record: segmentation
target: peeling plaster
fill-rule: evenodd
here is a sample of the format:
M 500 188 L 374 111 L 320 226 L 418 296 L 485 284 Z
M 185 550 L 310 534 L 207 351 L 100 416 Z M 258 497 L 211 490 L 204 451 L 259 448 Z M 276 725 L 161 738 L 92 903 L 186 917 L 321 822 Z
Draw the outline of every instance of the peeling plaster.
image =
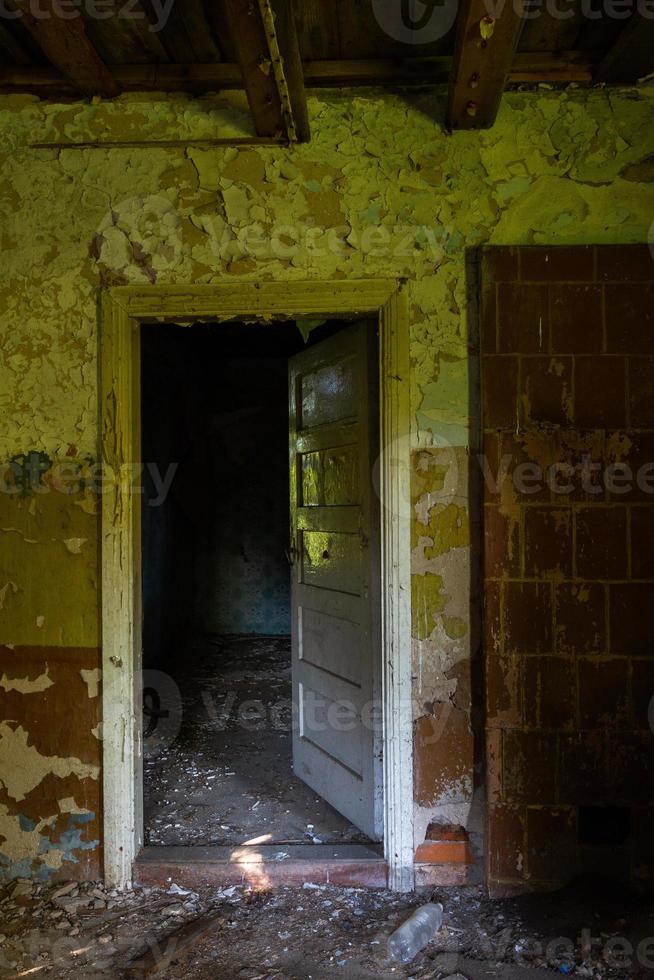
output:
M 64 545 L 71 554 L 81 554 L 82 548 L 87 539 L 83 538 L 69 538 L 63 540 Z
M 61 778 L 74 774 L 79 778 L 99 779 L 99 767 L 87 764 L 76 758 L 63 758 L 41 755 L 35 747 L 29 745 L 29 733 L 19 726 L 14 729 L 11 722 L 3 721 L 0 725 L 0 780 L 4 785 L 10 797 L 18 801 L 22 800 L 32 790 L 50 773 Z
M 99 694 L 99 686 L 102 674 L 101 668 L 96 668 L 91 670 L 84 669 L 80 670 L 80 674 L 86 685 L 87 685 L 89 698 L 96 698 Z
M 53 686 L 53 682 L 48 674 L 48 668 L 46 663 L 46 671 L 33 680 L 31 680 L 27 677 L 21 678 L 9 678 L 4 673 L 0 679 L 0 687 L 7 692 L 14 690 L 23 694 L 40 693 Z
M 99 642 L 96 560 L 98 496 L 85 484 L 72 496 L 54 487 L 54 468 L 72 459 L 90 473 L 97 447 L 97 288 L 113 284 L 219 282 L 230 276 L 281 281 L 402 276 L 409 282 L 414 521 L 412 526 L 414 709 L 418 719 L 430 704 L 454 704 L 461 712 L 466 664 L 470 657 L 470 554 L 467 487 L 470 418 L 477 410 L 470 376 L 476 335 L 466 292 L 466 251 L 484 244 L 570 244 L 646 241 L 654 208 L 654 88 L 507 92 L 493 129 L 445 135 L 436 121 L 445 97 L 440 89 L 411 94 L 322 92 L 309 98 L 313 139 L 295 147 L 148 148 L 32 151 L 31 141 L 150 138 L 154 140 L 248 135 L 250 120 L 242 92 L 204 98 L 125 96 L 112 102 L 58 105 L 27 97 L 0 97 L 0 222 L 3 258 L 0 286 L 0 464 L 15 461 L 20 495 L 0 495 L 1 523 L 13 533 L 0 534 L 0 561 L 7 577 L 0 587 L 0 622 L 5 643 L 94 646 Z M 418 832 L 436 815 L 466 825 L 473 797 L 471 782 L 465 777 L 446 787 L 432 806 L 417 806 Z M 20 728 L 13 732 L 5 721 L 0 746 L 10 745 L 39 772 L 52 765 L 74 766 L 76 760 L 35 759 Z M 561 452 L 548 433 L 531 433 L 525 451 L 542 460 Z M 32 853 L 35 831 L 21 831 L 13 816 L 6 818 L 28 842 L 12 851 L 18 865 Z M 98 697 L 99 674 L 89 670 L 88 697 Z M 35 485 L 26 476 L 26 461 L 38 463 Z M 617 460 L 625 453 L 624 443 L 608 447 Z M 500 505 L 510 516 L 514 502 L 504 495 Z
M 0 803 L 0 836 L 4 838 L 0 861 L 15 867 L 24 864 L 31 870 L 32 863 L 39 853 L 44 829 L 52 825 L 56 819 L 55 815 L 34 823 L 31 829 L 27 829 L 25 822 L 20 820 L 20 816 L 10 814 L 6 805 Z

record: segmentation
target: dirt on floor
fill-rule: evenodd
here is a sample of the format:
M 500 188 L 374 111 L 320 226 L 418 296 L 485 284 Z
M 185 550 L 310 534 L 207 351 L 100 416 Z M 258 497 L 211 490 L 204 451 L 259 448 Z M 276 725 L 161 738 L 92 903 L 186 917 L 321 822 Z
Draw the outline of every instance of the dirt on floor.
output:
M 315 980 L 338 977 L 356 980 L 396 978 L 467 978 L 471 980 L 513 980 L 566 975 L 611 980 L 654 977 L 654 901 L 629 895 L 604 881 L 583 882 L 560 893 L 492 902 L 478 889 L 444 889 L 403 896 L 380 890 L 325 886 L 283 887 L 265 893 L 238 886 L 200 895 L 180 889 L 173 881 L 167 890 L 141 888 L 122 894 L 105 890 L 100 883 L 43 885 L 19 879 L 0 890 L 0 975 L 4 977 L 121 978 L 134 960 L 149 950 L 155 962 L 171 961 L 165 969 L 148 975 L 198 980 L 242 978 L 246 980 Z M 428 900 L 441 901 L 445 909 L 443 928 L 408 967 L 393 964 L 388 958 L 388 936 L 416 907 Z M 178 931 L 210 913 L 213 917 L 208 934 L 182 950 Z
M 268 844 L 367 843 L 367 837 L 293 774 L 291 720 L 292 702 L 290 637 L 208 637 L 189 645 L 175 679 L 180 693 L 168 683 L 159 686 L 157 710 L 165 716 L 144 739 L 144 814 L 146 846 L 183 845 L 235 846 L 264 835 Z

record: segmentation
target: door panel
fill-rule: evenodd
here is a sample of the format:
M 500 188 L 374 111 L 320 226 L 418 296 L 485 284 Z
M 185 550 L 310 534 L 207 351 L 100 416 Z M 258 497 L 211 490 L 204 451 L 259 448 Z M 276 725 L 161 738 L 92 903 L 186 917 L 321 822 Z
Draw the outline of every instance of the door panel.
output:
M 357 365 L 354 358 L 344 358 L 337 362 L 325 365 L 302 377 L 300 382 L 301 402 L 300 423 L 303 429 L 308 429 L 314 426 L 333 422 L 357 415 L 358 388 Z
M 298 658 L 312 665 L 335 674 L 359 686 L 361 682 L 361 632 L 358 623 L 323 612 L 299 608 L 298 613 L 299 628 L 298 633 Z
M 356 505 L 359 498 L 359 469 L 358 446 L 351 445 L 301 454 L 302 485 L 301 506 L 339 506 Z
M 375 327 L 362 322 L 292 358 L 289 364 L 291 502 L 292 551 L 295 557 L 292 580 L 293 699 L 296 707 L 293 746 L 295 773 L 372 839 L 380 839 L 383 834 L 380 709 L 381 648 L 379 618 L 379 512 L 370 474 L 378 449 L 378 374 Z
M 302 545 L 301 550 L 301 581 L 305 584 L 357 595 L 362 593 L 361 542 L 358 535 L 339 532 L 315 531 L 300 531 Z

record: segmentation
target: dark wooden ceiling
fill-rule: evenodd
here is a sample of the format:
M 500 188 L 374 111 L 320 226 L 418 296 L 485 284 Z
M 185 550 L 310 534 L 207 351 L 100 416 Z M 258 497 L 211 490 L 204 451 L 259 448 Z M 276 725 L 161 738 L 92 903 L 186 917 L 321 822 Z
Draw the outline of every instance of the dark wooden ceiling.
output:
M 61 19 L 55 0 L 24 0 L 7 0 L 15 18 L 0 17 L 0 92 L 34 92 L 45 98 L 76 98 L 97 94 L 110 98 L 126 90 L 201 91 L 245 87 L 258 131 L 262 137 L 309 138 L 302 79 L 306 86 L 417 85 L 450 81 L 449 118 L 451 126 L 472 128 L 491 125 L 506 85 L 537 83 L 632 83 L 654 71 L 654 20 L 627 10 L 627 17 L 611 17 L 608 0 L 557 0 L 556 8 L 566 16 L 554 16 L 552 0 L 505 0 L 500 16 L 488 16 L 497 0 L 460 0 L 452 26 L 430 43 L 409 43 L 393 36 L 379 24 L 373 5 L 393 0 L 168 0 L 168 14 L 159 30 L 162 0 L 104 0 L 102 20 L 92 16 L 92 0 L 77 0 L 79 16 Z M 419 0 L 396 0 L 398 8 L 407 3 L 415 14 Z M 520 16 L 520 3 L 528 3 L 527 17 Z M 35 16 L 34 10 L 51 12 L 51 17 Z M 442 6 L 450 0 L 427 0 Z

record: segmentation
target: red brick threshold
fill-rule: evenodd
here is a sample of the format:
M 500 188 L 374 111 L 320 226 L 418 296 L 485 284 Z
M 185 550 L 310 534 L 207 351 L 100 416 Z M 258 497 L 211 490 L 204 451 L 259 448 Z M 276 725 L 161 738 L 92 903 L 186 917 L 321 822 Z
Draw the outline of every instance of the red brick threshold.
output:
M 263 888 L 277 885 L 328 884 L 384 888 L 387 884 L 387 865 L 382 853 L 381 845 L 258 845 L 227 847 L 189 846 L 147 847 L 139 854 L 134 867 L 134 883 L 168 887 L 172 882 L 189 888 L 213 887 L 246 884 Z
M 417 847 L 415 857 L 415 874 L 417 887 L 430 885 L 447 886 L 463 886 L 469 882 L 469 869 L 474 863 L 467 832 L 461 826 L 429 824 L 425 841 Z

